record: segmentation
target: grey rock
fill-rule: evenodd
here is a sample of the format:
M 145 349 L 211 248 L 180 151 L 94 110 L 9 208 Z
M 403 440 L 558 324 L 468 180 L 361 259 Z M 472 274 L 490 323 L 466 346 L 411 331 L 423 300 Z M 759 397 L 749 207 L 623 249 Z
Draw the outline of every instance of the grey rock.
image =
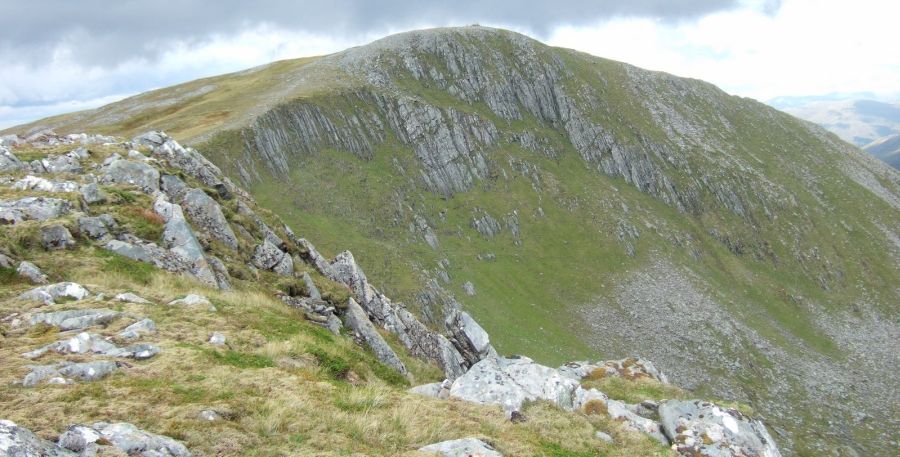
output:
M 481 404 L 494 404 L 502 406 L 508 415 L 520 412 L 526 401 L 547 400 L 565 410 L 573 410 L 579 406 L 576 402 L 576 391 L 581 389 L 580 384 L 559 374 L 557 370 L 537 364 L 528 358 L 522 356 L 514 358 L 487 358 L 475 364 L 463 375 L 454 380 L 450 388 L 450 397 Z
M 405 376 L 408 375 L 407 369 L 397 355 L 378 332 L 372 324 L 365 312 L 353 298 L 350 298 L 347 308 L 343 317 L 345 325 L 353 331 L 357 339 L 371 349 L 379 361 L 396 370 Z
M 179 169 L 210 187 L 217 188 L 223 185 L 232 195 L 240 192 L 227 178 L 223 178 L 221 170 L 195 150 L 191 148 L 185 148 L 163 132 L 148 132 L 133 139 L 133 143 L 145 145 L 151 148 L 152 156 L 166 161 L 170 167 Z
M 90 152 L 87 148 L 79 147 L 71 151 L 66 154 L 68 156 L 77 159 L 86 159 L 90 157 Z
M 171 202 L 180 202 L 186 193 L 191 189 L 182 179 L 175 175 L 163 174 L 161 177 L 161 188 L 168 196 Z
M 238 214 L 247 217 L 255 223 L 260 232 L 262 232 L 263 238 L 276 246 L 280 248 L 285 244 L 283 240 L 246 204 L 239 200 L 236 205 Z M 286 228 L 286 231 L 290 233 L 293 237 L 293 233 Z
M 107 197 L 103 191 L 102 191 L 97 183 L 89 183 L 80 187 L 80 191 L 83 199 L 88 205 L 105 202 Z
M 413 387 L 408 390 L 408 392 L 433 398 L 442 399 L 449 399 L 451 382 L 449 379 L 444 381 L 426 384 Z
M 224 215 L 220 206 L 217 202 L 200 189 L 193 189 L 184 194 L 181 204 L 188 217 L 194 225 L 205 231 L 213 238 L 221 242 L 233 250 L 237 250 L 238 245 L 236 237 Z
M 614 440 L 611 435 L 608 434 L 601 431 L 596 431 L 595 434 L 595 438 L 599 439 L 608 443 L 614 443 Z
M 157 198 L 154 204 L 154 210 L 164 218 L 165 222 L 163 238 L 169 250 L 188 267 L 188 272 L 206 285 L 213 287 L 219 287 L 215 276 L 204 255 L 203 249 L 183 214 L 181 206 L 167 201 L 165 195 L 161 194 Z
M 60 224 L 53 224 L 48 226 L 44 226 L 40 228 L 42 246 L 48 250 L 61 250 L 73 247 L 76 245 L 75 241 L 68 229 L 64 226 Z
M 15 182 L 12 187 L 17 190 L 29 190 L 52 193 L 73 192 L 78 191 L 78 184 L 72 181 L 53 181 L 31 175 L 25 177 Z
M 145 193 L 152 195 L 159 191 L 159 187 L 160 173 L 156 168 L 143 162 L 121 159 L 123 160 L 116 160 L 103 168 L 100 179 L 101 183 L 112 184 L 122 184 L 135 186 Z
M 16 264 L 15 260 L 14 260 L 8 256 L 2 253 L 0 253 L 0 267 L 5 268 L 13 268 L 17 265 Z
M 30 262 L 26 261 L 21 261 L 17 268 L 17 271 L 19 275 L 26 278 L 34 284 L 45 284 L 49 283 L 47 275 L 42 272 L 37 266 Z
M 0 224 L 12 224 L 28 220 L 46 220 L 56 218 L 69 213 L 71 209 L 70 201 L 61 199 L 44 197 L 27 197 L 17 200 L 0 200 Z
M 77 363 L 65 362 L 57 364 L 38 366 L 30 366 L 32 371 L 23 379 L 22 385 L 26 387 L 33 387 L 46 380 L 49 382 L 56 382 L 69 383 L 73 380 L 88 381 L 93 381 L 101 379 L 115 371 L 118 367 L 116 362 L 103 360 L 81 363 Z
M 229 290 L 232 288 L 231 283 L 231 279 L 226 266 L 219 258 L 212 255 L 207 255 L 206 259 L 213 273 L 219 289 L 224 290 Z
M 649 435 L 661 443 L 666 445 L 670 444 L 667 438 L 662 432 L 660 424 L 653 420 L 642 417 L 637 414 L 626 404 L 618 401 L 609 399 L 606 403 L 607 411 L 610 418 L 623 422 L 630 430 L 641 432 Z
M 222 420 L 222 416 L 217 412 L 213 410 L 202 410 L 198 416 L 199 420 L 206 422 L 212 422 Z
M 112 240 L 103 245 L 105 249 L 128 258 L 139 261 L 149 263 L 159 268 L 172 272 L 179 273 L 192 274 L 192 265 L 185 262 L 180 257 L 166 249 L 160 247 L 153 243 L 135 238 L 128 241 Z
M 0 454 L 11 457 L 76 457 L 76 454 L 60 447 L 49 441 L 40 438 L 29 430 L 19 426 L 14 422 L 0 418 Z
M 293 233 L 288 233 L 294 243 L 298 246 L 301 251 L 301 256 L 318 271 L 325 276 L 332 279 L 336 277 L 336 273 L 331 270 L 333 270 L 329 261 L 322 255 L 318 252 L 314 245 L 304 238 L 299 238 L 293 235 Z
M 83 169 L 77 157 L 73 157 L 68 155 L 63 155 L 61 156 L 50 157 L 40 160 L 41 164 L 46 172 L 51 173 L 81 173 Z
M 466 281 L 462 286 L 465 293 L 470 296 L 475 296 L 476 292 L 474 284 L 470 281 Z
M 482 215 L 472 220 L 471 226 L 478 232 L 487 238 L 491 238 L 497 235 L 501 232 L 502 228 L 499 222 L 486 212 L 482 211 Z
M 225 345 L 226 341 L 226 336 L 218 332 L 213 332 L 208 341 L 211 345 L 221 346 Z
M 174 300 L 168 303 L 169 306 L 199 306 L 208 307 L 213 305 L 205 296 L 194 294 L 189 294 L 184 297 Z
M 114 162 L 122 159 L 121 155 L 117 153 L 114 153 L 109 156 L 102 162 L 102 166 L 107 166 L 113 163 Z
M 315 283 L 308 273 L 304 272 L 302 276 L 302 280 L 303 280 L 308 292 L 308 296 L 312 299 L 316 299 L 321 300 L 322 298 L 321 294 L 317 287 L 316 287 Z
M 147 161 L 148 157 L 136 150 L 132 149 L 130 149 L 127 153 L 127 157 L 130 159 L 140 160 L 143 161 Z
M 97 325 L 105 325 L 119 317 L 121 313 L 112 310 L 104 309 L 86 309 L 82 310 L 72 310 L 43 313 L 38 313 L 31 317 L 30 324 L 35 325 L 41 323 L 57 327 L 62 331 L 74 330 L 78 330 Z
M 342 321 L 337 316 L 330 312 L 326 317 L 326 321 L 325 326 L 331 333 L 337 336 L 340 336 L 343 325 Z
M 711 403 L 698 400 L 682 401 L 671 400 L 662 402 L 658 407 L 663 431 L 672 443 L 673 448 L 683 455 L 695 455 L 707 457 L 780 457 L 780 453 L 775 442 L 761 422 L 747 417 L 735 409 L 720 407 Z
M 25 168 L 25 164 L 16 156 L 5 146 L 0 146 L 0 172 L 7 172 L 21 169 Z
M 128 326 L 119 333 L 118 336 L 125 339 L 136 339 L 143 335 L 152 334 L 156 333 L 157 329 L 155 323 L 151 319 L 145 318 Z
M 152 357 L 159 353 L 159 348 L 152 345 L 135 345 L 124 348 L 119 347 L 97 334 L 82 332 L 75 336 L 49 344 L 33 351 L 23 354 L 24 358 L 35 359 L 50 351 L 62 354 L 79 354 L 92 353 L 115 357 L 134 358 L 140 360 Z
M 251 259 L 252 264 L 258 268 L 266 270 L 271 270 L 283 262 L 285 254 L 279 247 L 267 239 L 255 247 L 253 255 Z
M 501 453 L 497 452 L 494 448 L 480 440 L 475 438 L 464 438 L 436 443 L 420 448 L 418 451 L 428 453 L 437 454 L 443 457 L 503 457 Z
M 57 300 L 63 298 L 77 300 L 82 300 L 90 295 L 89 291 L 81 285 L 71 282 L 62 282 L 35 288 L 21 294 L 18 298 L 22 300 L 34 301 L 46 304 L 52 304 Z
M 80 233 L 94 240 L 100 240 L 108 238 L 110 234 L 109 228 L 113 228 L 108 224 L 112 220 L 111 216 L 106 215 L 106 217 L 98 217 L 100 216 L 91 217 L 87 216 L 78 218 L 78 229 Z
M 469 314 L 463 311 L 452 310 L 448 314 L 445 324 L 450 334 L 450 338 L 456 348 L 469 365 L 473 365 L 483 359 L 497 356 L 496 351 L 490 343 L 489 335 Z
M 147 432 L 129 423 L 115 423 L 111 424 L 99 422 L 90 426 L 78 425 L 70 427 L 60 438 L 59 445 L 67 447 L 72 446 L 72 449 L 87 455 L 95 455 L 103 446 L 110 445 L 128 456 L 155 457 L 191 457 L 192 455 L 185 446 L 172 438 Z
M 627 379 L 647 378 L 655 380 L 668 385 L 668 379 L 665 374 L 658 370 L 652 362 L 638 357 L 631 357 L 625 359 L 609 361 L 587 362 L 588 361 L 569 362 L 559 368 L 560 373 L 577 380 L 581 380 L 589 376 L 597 370 L 603 370 L 603 377 L 623 377 Z

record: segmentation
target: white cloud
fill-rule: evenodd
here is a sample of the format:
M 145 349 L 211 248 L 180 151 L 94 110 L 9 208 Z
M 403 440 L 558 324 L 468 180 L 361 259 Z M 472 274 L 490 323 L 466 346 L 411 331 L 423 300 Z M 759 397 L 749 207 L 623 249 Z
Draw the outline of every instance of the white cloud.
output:
M 900 93 L 900 53 L 893 52 L 895 18 L 900 14 L 900 3 L 860 0 L 851 3 L 834 0 L 785 0 L 775 15 L 764 14 L 764 0 L 748 0 L 744 8 L 705 15 L 696 20 L 668 21 L 634 18 L 618 18 L 587 26 L 563 26 L 552 29 L 544 40 L 554 45 L 567 47 L 652 69 L 709 81 L 732 93 L 764 100 L 781 95 L 814 95 L 835 92 L 871 92 L 889 94 Z M 183 42 L 165 49 L 151 62 L 147 57 L 135 58 L 107 67 L 85 65 L 74 57 L 79 41 L 79 33 L 70 34 L 38 67 L 0 57 L 0 68 L 4 69 L 0 84 L 0 128 L 75 109 L 89 108 L 112 99 L 112 94 L 136 93 L 193 79 L 239 70 L 275 60 L 332 53 L 400 30 L 383 30 L 351 36 L 294 31 L 263 24 L 197 41 Z

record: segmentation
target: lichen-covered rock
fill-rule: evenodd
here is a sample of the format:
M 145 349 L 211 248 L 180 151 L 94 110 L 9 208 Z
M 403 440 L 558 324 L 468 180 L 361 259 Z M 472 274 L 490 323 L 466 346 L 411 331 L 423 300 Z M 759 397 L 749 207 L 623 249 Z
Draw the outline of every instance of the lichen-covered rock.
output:
M 106 202 L 106 197 L 105 193 L 101 190 L 98 184 L 93 182 L 81 186 L 79 190 L 85 203 L 90 205 L 98 203 Z
M 463 311 L 452 310 L 447 313 L 447 318 L 445 324 L 449 332 L 451 341 L 469 365 L 473 365 L 483 359 L 498 356 L 490 341 L 488 333 L 467 313 Z
M 213 238 L 221 242 L 233 250 L 237 250 L 237 239 L 222 211 L 220 205 L 203 191 L 199 189 L 194 189 L 185 193 L 181 202 L 182 206 L 188 217 L 194 224 Z
M 520 412 L 526 401 L 547 400 L 566 410 L 576 409 L 576 390 L 581 389 L 579 383 L 563 376 L 555 369 L 537 364 L 527 357 L 520 356 L 511 358 L 498 357 L 485 359 L 475 364 L 462 376 L 453 381 L 450 390 L 450 397 L 481 404 L 494 404 L 502 406 L 509 415 Z
M 163 174 L 161 177 L 161 190 L 166 193 L 171 202 L 181 202 L 187 192 L 191 189 L 182 179 L 175 175 Z
M 218 283 L 213 272 L 204 255 L 203 249 L 190 226 L 185 218 L 180 205 L 169 203 L 164 194 L 160 194 L 154 204 L 154 209 L 165 221 L 163 236 L 164 241 L 169 250 L 188 267 L 188 272 L 202 282 L 212 287 L 217 287 Z
M 616 400 L 609 399 L 606 403 L 607 413 L 610 418 L 620 421 L 625 423 L 626 427 L 632 430 L 647 434 L 663 444 L 669 444 L 668 440 L 662 431 L 659 423 L 653 420 L 640 416 L 629 408 L 626 404 Z
M 62 448 L 51 442 L 40 438 L 29 430 L 19 426 L 14 422 L 0 418 L 0 455 L 12 457 L 77 457 L 74 453 Z
M 80 425 L 71 426 L 61 435 L 58 442 L 59 446 L 68 449 L 81 453 L 85 456 L 92 455 L 107 455 L 102 449 L 110 445 L 126 455 L 146 457 L 191 457 L 192 455 L 184 445 L 169 437 L 148 432 L 128 423 L 110 423 L 98 422 L 90 426 Z
M 64 226 L 60 224 L 53 224 L 51 225 L 41 227 L 40 231 L 42 244 L 45 249 L 50 250 L 61 250 L 73 247 L 76 245 L 75 241 L 68 229 Z
M 0 267 L 5 268 L 13 268 L 16 266 L 16 262 L 13 259 L 6 255 L 2 253 L 0 253 Z
M 312 299 L 320 300 L 322 298 L 321 294 L 310 275 L 306 272 L 303 272 L 302 279 L 307 289 L 307 295 Z
M 125 184 L 135 186 L 145 193 L 152 195 L 156 194 L 159 190 L 160 173 L 156 168 L 146 163 L 130 160 L 120 159 L 122 160 L 115 160 L 104 168 L 100 180 L 103 183 Z
M 433 398 L 441 399 L 445 399 L 449 398 L 450 392 L 450 387 L 452 383 L 449 379 L 444 381 L 420 385 L 408 389 L 408 392 Z
M 59 156 L 51 157 L 39 160 L 44 170 L 48 173 L 81 173 L 83 169 L 77 157 L 69 155 L 63 155 Z
M 88 216 L 78 218 L 78 231 L 83 235 L 95 240 L 101 240 L 109 238 L 111 229 L 118 227 L 114 220 L 108 213 L 101 216 L 88 217 Z
M 79 284 L 71 282 L 61 282 L 32 289 L 21 294 L 18 299 L 38 302 L 46 304 L 51 304 L 60 299 L 64 299 L 80 300 L 85 298 L 90 295 L 89 291 Z
M 26 375 L 22 382 L 23 387 L 33 387 L 45 381 L 52 383 L 68 384 L 73 382 L 73 380 L 86 381 L 94 381 L 102 378 L 112 373 L 118 368 L 118 364 L 111 361 L 102 360 L 82 363 L 62 362 L 64 363 L 40 366 L 30 366 L 32 371 Z
M 357 339 L 372 350 L 377 359 L 386 365 L 396 370 L 406 376 L 408 372 L 405 366 L 397 355 L 378 332 L 372 324 L 365 312 L 353 298 L 350 298 L 347 309 L 345 311 L 343 318 L 345 325 L 353 331 Z
M 56 198 L 42 197 L 26 197 L 18 200 L 0 200 L 0 224 L 13 224 L 27 220 L 46 220 L 56 218 L 69 213 L 71 209 L 70 201 Z
M 168 303 L 169 306 L 202 306 L 207 307 L 213 304 L 205 297 L 200 295 L 194 294 L 189 294 L 184 297 L 174 300 Z
M 775 442 L 760 421 L 751 419 L 733 408 L 723 408 L 708 402 L 697 400 L 682 401 L 670 400 L 659 404 L 659 414 L 663 431 L 672 443 L 672 447 L 682 455 L 709 457 L 780 457 L 780 453 Z
M 53 193 L 68 192 L 75 192 L 79 188 L 78 184 L 72 181 L 53 181 L 31 175 L 25 177 L 15 182 L 12 187 L 17 190 L 30 190 Z
M 237 193 L 238 189 L 226 178 L 222 175 L 221 170 L 195 150 L 191 148 L 185 148 L 163 132 L 149 132 L 134 138 L 132 142 L 150 147 L 153 156 L 165 160 L 170 166 L 181 170 L 197 179 L 206 185 L 215 188 L 223 184 L 230 193 Z
M 118 335 L 121 338 L 130 340 L 138 338 L 143 335 L 152 334 L 156 333 L 157 329 L 154 321 L 148 318 L 145 318 L 130 325 L 121 331 Z
M 255 247 L 253 255 L 251 259 L 252 264 L 258 268 L 266 270 L 271 270 L 281 263 L 285 254 L 279 247 L 267 239 Z
M 437 443 L 426 446 L 419 449 L 420 452 L 435 454 L 444 457 L 504 457 L 501 453 L 497 452 L 494 448 L 480 440 L 475 438 L 466 438 L 462 439 L 452 440 Z
M 42 272 L 35 264 L 27 261 L 21 261 L 17 268 L 17 273 L 21 276 L 27 279 L 34 284 L 47 284 L 49 281 L 47 275 Z
M 225 345 L 226 339 L 226 337 L 222 334 L 218 332 L 213 332 L 208 341 L 211 345 L 221 346 Z
M 107 309 L 85 309 L 81 310 L 70 310 L 36 314 L 29 319 L 32 326 L 41 323 L 57 327 L 62 331 L 74 330 L 78 330 L 97 325 L 104 325 L 109 323 L 118 318 L 122 313 Z

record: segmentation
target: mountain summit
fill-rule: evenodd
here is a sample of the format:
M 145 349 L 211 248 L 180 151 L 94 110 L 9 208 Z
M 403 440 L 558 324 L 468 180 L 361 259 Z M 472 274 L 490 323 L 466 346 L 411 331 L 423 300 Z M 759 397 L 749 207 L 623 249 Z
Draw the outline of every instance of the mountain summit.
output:
M 897 340 L 900 273 L 900 173 L 814 125 L 748 99 L 728 95 L 712 85 L 546 45 L 514 32 L 474 26 L 408 32 L 327 56 L 285 61 L 149 92 L 98 109 L 55 117 L 7 130 L 26 137 L 48 127 L 58 132 L 93 132 L 130 137 L 148 130 L 162 130 L 193 146 L 259 202 L 330 254 L 351 248 L 371 281 L 431 325 L 443 324 L 457 300 L 485 328 L 499 353 L 522 353 L 549 365 L 587 357 L 643 355 L 692 393 L 743 402 L 764 414 L 783 450 L 798 455 L 891 455 L 896 445 Z

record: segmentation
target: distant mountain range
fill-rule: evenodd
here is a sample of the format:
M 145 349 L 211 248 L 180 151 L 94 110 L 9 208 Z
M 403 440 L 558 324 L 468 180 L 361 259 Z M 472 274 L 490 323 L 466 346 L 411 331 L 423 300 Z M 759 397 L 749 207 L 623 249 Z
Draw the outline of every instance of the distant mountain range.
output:
M 897 154 L 898 150 L 898 135 L 900 135 L 900 102 L 887 102 L 875 100 L 873 94 L 862 93 L 847 95 L 830 95 L 814 97 L 780 97 L 769 101 L 770 105 L 801 118 L 818 124 L 848 141 L 868 151 L 880 159 L 897 168 L 900 158 Z

